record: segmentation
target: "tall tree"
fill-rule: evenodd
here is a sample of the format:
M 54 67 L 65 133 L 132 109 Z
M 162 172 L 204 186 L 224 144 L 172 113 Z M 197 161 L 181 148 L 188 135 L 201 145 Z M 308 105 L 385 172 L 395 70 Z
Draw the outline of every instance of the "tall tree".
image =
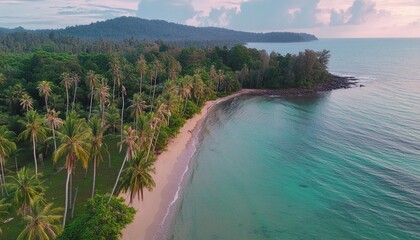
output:
M 140 75 L 139 89 L 139 93 L 141 93 L 142 92 L 143 78 L 145 75 L 147 71 L 147 62 L 142 54 L 139 58 L 137 61 L 137 68 L 138 72 Z
M 153 88 L 153 92 L 151 104 L 152 110 L 154 106 L 155 95 L 157 83 L 158 74 L 161 72 L 162 72 L 163 68 L 161 63 L 158 59 L 155 59 L 154 63 L 153 61 L 153 69 L 154 77 L 151 79 L 154 79 Z
M 40 96 L 43 96 L 44 98 L 46 109 L 47 113 L 49 109 L 48 106 L 48 98 L 52 92 L 52 90 L 49 82 L 44 80 L 39 83 L 37 88 Z
M 79 119 L 75 114 L 70 114 L 66 119 L 63 124 L 60 128 L 58 134 L 61 140 L 61 144 L 53 156 L 53 161 L 56 162 L 60 157 L 65 156 L 65 165 L 64 165 L 67 170 L 67 175 L 65 195 L 65 209 L 63 221 L 63 227 L 65 226 L 67 214 L 69 198 L 69 181 L 75 168 L 77 161 L 80 161 L 84 169 L 86 169 L 90 155 L 90 142 L 91 134 L 90 129 L 86 127 L 86 123 L 83 119 Z
M 60 112 L 56 112 L 53 108 L 52 110 L 49 110 L 46 116 L 46 120 L 52 132 L 54 145 L 54 151 L 58 150 L 57 149 L 56 137 L 55 130 L 60 126 L 63 124 L 63 120 L 59 117 Z
M 176 80 L 178 76 L 182 69 L 181 65 L 177 60 L 173 59 L 172 59 L 169 64 L 168 69 L 168 74 L 169 80 L 173 80 L 172 81 Z
M 14 176 L 7 176 L 10 180 L 6 185 L 10 191 L 12 198 L 12 204 L 18 208 L 18 213 L 23 215 L 27 215 L 30 211 L 33 205 L 37 201 L 43 201 L 43 195 L 45 190 L 38 178 L 38 174 L 35 174 L 31 171 L 25 167 L 23 167 L 16 173 L 16 177 Z
M 116 102 L 115 101 L 115 93 L 116 85 L 119 87 L 121 83 L 121 67 L 120 62 L 117 56 L 113 56 L 111 60 L 111 68 L 113 79 L 113 84 L 112 99 L 112 103 Z
M 76 97 L 77 93 L 78 85 L 80 81 L 79 75 L 75 74 L 71 77 L 71 80 L 73 84 L 74 88 L 73 97 L 72 106 L 72 110 L 74 110 L 75 106 Z
M 64 73 L 61 75 L 62 81 L 60 82 L 64 85 L 66 93 L 66 115 L 68 114 L 69 110 L 69 89 L 73 83 L 73 80 L 70 74 L 68 73 Z
M 23 231 L 18 236 L 17 240 L 22 240 L 26 239 L 31 240 L 49 240 L 55 239 L 61 234 L 62 230 L 60 220 L 63 216 L 59 214 L 62 212 L 62 208 L 52 208 L 52 203 L 45 205 L 39 202 L 35 202 L 34 206 L 32 207 L 30 211 L 27 215 L 23 217 L 23 222 L 25 223 L 25 227 Z
M 89 71 L 87 74 L 86 82 L 89 87 L 90 91 L 90 100 L 89 111 L 88 120 L 90 120 L 92 111 L 92 107 L 94 96 L 94 92 L 96 85 L 97 87 L 98 82 L 98 78 L 94 71 Z
M 134 124 L 136 131 L 137 129 L 137 124 L 140 116 L 143 112 L 147 106 L 145 101 L 142 99 L 141 95 L 136 93 L 136 94 L 133 95 L 133 99 L 131 101 L 130 99 L 131 105 L 127 108 L 131 109 L 131 115 L 134 119 Z
M 104 134 L 106 130 L 106 126 L 103 126 L 100 119 L 96 117 L 92 117 L 89 123 L 90 130 L 92 134 L 91 138 L 90 149 L 90 155 L 93 161 L 93 183 L 91 195 L 93 199 L 95 193 L 96 175 L 97 166 L 99 162 L 103 159 L 103 151 L 107 150 L 107 146 L 104 142 Z
M 102 79 L 102 83 L 99 86 L 97 90 L 97 95 L 98 97 L 100 110 L 102 126 L 103 125 L 105 124 L 105 103 L 106 105 L 109 101 L 110 94 L 109 93 L 109 88 L 104 79 Z
M 124 157 L 122 165 L 120 169 L 115 183 L 113 189 L 111 193 L 111 197 L 112 197 L 115 191 L 119 181 L 121 174 L 122 171 L 127 161 L 131 160 L 135 153 L 135 152 L 139 147 L 139 136 L 138 132 L 130 127 L 125 127 L 123 131 L 123 140 L 119 143 L 121 152 L 124 146 L 126 148 L 125 157 Z
M 184 107 L 182 112 L 185 113 L 188 101 L 188 98 L 191 96 L 191 92 L 193 79 L 191 76 L 187 75 L 182 79 L 180 83 L 181 83 L 179 90 L 179 94 L 184 100 Z
M 121 85 L 121 92 L 122 100 L 121 115 L 120 132 L 120 141 L 122 141 L 122 132 L 124 121 L 125 102 L 126 89 L 122 83 Z
M 14 132 L 8 130 L 6 126 L 0 126 L 0 162 L 1 174 L 0 183 L 2 186 L 2 193 L 5 186 L 5 171 L 4 169 L 5 165 L 5 161 L 10 154 L 17 149 L 14 140 L 15 135 Z
M 32 110 L 30 110 L 30 111 L 26 113 L 26 121 L 22 120 L 18 121 L 25 126 L 25 130 L 19 135 L 19 139 L 31 139 L 33 146 L 33 154 L 35 166 L 35 173 L 38 174 L 38 169 L 36 153 L 36 148 L 37 142 L 43 142 L 46 140 L 47 136 L 47 130 L 45 127 L 45 119 L 39 115 L 36 111 Z
M 21 98 L 20 100 L 20 104 L 22 107 L 22 108 L 26 110 L 27 113 L 30 109 L 34 108 L 33 107 L 33 100 L 28 94 L 24 93 Z
M 143 201 L 143 189 L 145 188 L 151 191 L 156 184 L 152 177 L 152 173 L 155 173 L 155 168 L 154 166 L 155 158 L 151 158 L 147 159 L 145 151 L 138 151 L 134 156 L 134 158 L 128 163 L 128 167 L 124 171 L 121 180 L 121 184 L 119 188 L 118 193 L 122 192 L 125 193 L 129 192 L 130 196 L 130 205 L 136 196 Z

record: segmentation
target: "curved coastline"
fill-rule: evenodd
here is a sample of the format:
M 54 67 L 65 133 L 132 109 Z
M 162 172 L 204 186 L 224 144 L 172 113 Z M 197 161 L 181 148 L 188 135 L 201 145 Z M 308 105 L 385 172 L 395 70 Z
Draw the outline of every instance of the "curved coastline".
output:
M 144 201 L 135 200 L 132 205 L 137 211 L 134 221 L 123 230 L 123 240 L 156 239 L 157 235 L 162 225 L 167 219 L 171 207 L 178 199 L 178 195 L 185 175 L 188 171 L 190 161 L 195 151 L 196 139 L 202 124 L 211 109 L 218 104 L 240 95 L 255 93 L 255 90 L 250 90 L 244 89 L 225 97 L 206 102 L 202 108 L 200 113 L 189 119 L 180 130 L 177 136 L 168 142 L 167 149 L 158 156 L 155 166 L 157 172 L 153 175 L 156 185 L 152 192 L 144 191 Z M 123 195 L 127 202 L 128 204 L 128 197 Z
M 182 186 L 183 180 L 189 169 L 190 161 L 194 154 L 196 149 L 197 139 L 201 125 L 207 116 L 212 107 L 218 104 L 238 96 L 247 94 L 256 95 L 273 95 L 287 97 L 293 97 L 328 91 L 343 88 L 356 87 L 357 79 L 350 77 L 342 77 L 334 76 L 333 80 L 326 83 L 315 86 L 309 89 L 280 89 L 276 90 L 260 89 L 243 89 L 230 95 L 211 101 L 207 101 L 202 108 L 200 113 L 188 120 L 180 130 L 177 136 L 169 141 L 166 150 L 159 155 L 155 164 L 156 172 L 153 176 L 157 186 L 151 192 L 145 191 L 143 202 L 138 199 L 134 201 L 132 205 L 137 211 L 134 221 L 123 230 L 123 240 L 154 239 L 164 239 L 168 226 L 171 222 L 171 218 L 170 213 L 173 209 L 173 205 L 177 203 Z M 128 204 L 128 197 L 123 195 Z

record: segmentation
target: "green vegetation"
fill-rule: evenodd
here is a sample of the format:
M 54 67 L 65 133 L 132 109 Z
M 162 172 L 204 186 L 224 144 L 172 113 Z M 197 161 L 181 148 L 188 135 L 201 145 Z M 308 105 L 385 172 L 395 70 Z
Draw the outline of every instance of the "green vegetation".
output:
M 116 43 L 98 46 L 98 50 L 86 49 L 79 52 L 81 46 L 73 39 L 54 51 L 47 46 L 41 46 L 39 50 L 22 53 L 0 53 L 0 185 L 1 193 L 0 208 L 7 223 L 0 224 L 5 239 L 15 239 L 19 236 L 30 239 L 54 239 L 63 231 L 62 239 L 88 239 L 94 235 L 98 239 L 118 239 L 122 228 L 132 220 L 134 209 L 124 206 L 122 201 L 112 196 L 126 192 L 132 202 L 135 198 L 142 199 L 144 189 L 152 191 L 155 184 L 152 175 L 157 154 L 164 150 L 169 138 L 175 136 L 186 120 L 196 114 L 207 100 L 228 94 L 241 88 L 269 88 L 310 87 L 330 78 L 326 68 L 329 55 L 328 51 L 316 52 L 308 50 L 297 55 L 281 55 L 247 48 L 239 45 L 232 48 L 181 48 L 162 43 L 141 43 L 136 44 Z M 77 50 L 63 51 L 70 46 Z

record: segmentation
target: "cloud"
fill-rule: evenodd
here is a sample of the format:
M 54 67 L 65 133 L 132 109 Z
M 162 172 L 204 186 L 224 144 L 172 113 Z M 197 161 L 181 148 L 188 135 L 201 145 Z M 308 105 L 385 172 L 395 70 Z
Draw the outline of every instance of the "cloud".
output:
M 197 13 L 194 9 L 192 5 L 190 0 L 141 0 L 138 5 L 138 9 L 136 15 L 137 16 L 142 18 L 151 19 L 160 19 L 178 23 L 185 23 L 187 20 L 195 17 Z
M 330 25 L 336 26 L 339 25 L 346 25 L 344 24 L 357 25 L 362 24 L 366 22 L 368 18 L 376 15 L 381 13 L 376 10 L 376 6 L 374 2 L 367 0 L 355 0 L 352 5 L 346 10 L 337 10 L 333 9 L 331 10 Z

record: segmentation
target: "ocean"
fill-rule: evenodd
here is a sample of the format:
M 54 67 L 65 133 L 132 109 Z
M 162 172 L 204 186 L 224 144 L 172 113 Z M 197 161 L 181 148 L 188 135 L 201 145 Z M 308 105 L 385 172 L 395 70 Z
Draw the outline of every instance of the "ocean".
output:
M 420 239 L 420 39 L 323 39 L 314 42 L 298 43 L 249 43 L 248 47 L 283 53 L 297 53 L 306 49 L 320 50 L 326 49 L 331 51 L 329 69 L 332 73 L 357 77 L 364 86 L 312 95 L 289 98 L 274 96 L 240 96 L 222 103 L 213 109 L 202 125 L 198 138 L 196 149 L 191 161 L 188 174 L 179 197 L 173 220 L 167 238 L 175 240 L 208 240 L 221 239 L 234 240 L 281 239 Z

